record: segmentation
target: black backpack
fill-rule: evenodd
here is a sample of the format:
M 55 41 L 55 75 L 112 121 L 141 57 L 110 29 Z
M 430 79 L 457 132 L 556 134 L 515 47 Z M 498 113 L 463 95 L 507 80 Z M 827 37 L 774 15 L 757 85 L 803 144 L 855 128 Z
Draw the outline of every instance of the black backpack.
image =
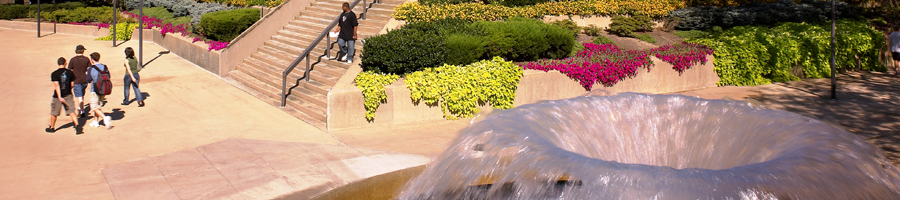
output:
M 97 80 L 95 85 L 93 85 L 94 89 L 94 92 L 98 95 L 107 95 L 111 94 L 112 88 L 112 84 L 110 80 L 110 74 L 107 67 L 105 70 L 100 70 L 98 67 L 94 66 L 90 66 L 99 72 L 98 79 L 100 80 Z

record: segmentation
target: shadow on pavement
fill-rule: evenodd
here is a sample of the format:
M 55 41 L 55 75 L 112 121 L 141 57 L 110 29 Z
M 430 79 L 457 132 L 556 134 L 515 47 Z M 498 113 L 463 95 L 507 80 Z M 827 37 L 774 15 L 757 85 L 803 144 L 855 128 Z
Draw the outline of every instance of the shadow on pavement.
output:
M 789 88 L 794 89 L 807 93 L 785 93 L 774 95 L 766 95 L 762 94 L 752 95 L 746 98 L 758 101 L 766 107 L 785 110 L 821 120 L 832 124 L 841 126 L 847 130 L 862 137 L 879 148 L 885 151 L 885 156 L 896 166 L 900 165 L 900 85 L 896 84 L 900 78 L 884 73 L 857 72 L 838 76 L 837 87 L 837 100 L 831 100 L 831 86 L 830 79 L 814 79 L 777 84 Z

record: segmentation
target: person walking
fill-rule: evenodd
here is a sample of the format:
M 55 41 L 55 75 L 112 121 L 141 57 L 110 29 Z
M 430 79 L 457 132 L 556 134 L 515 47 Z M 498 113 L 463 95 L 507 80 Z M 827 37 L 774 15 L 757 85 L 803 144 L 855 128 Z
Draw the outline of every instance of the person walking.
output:
M 121 105 L 126 105 L 130 104 L 129 91 L 133 86 L 136 99 L 138 103 L 139 107 L 145 107 L 144 98 L 139 88 L 140 77 L 139 72 L 142 68 L 142 64 L 138 62 L 134 55 L 134 51 L 131 47 L 127 47 L 124 52 L 126 58 L 123 64 L 126 70 L 126 73 L 124 77 L 124 99 Z
M 893 28 L 893 32 L 888 36 L 890 41 L 890 48 L 894 65 L 893 70 L 895 71 L 895 75 L 900 76 L 900 25 L 895 25 Z
M 91 63 L 92 65 L 88 71 L 88 74 L 91 78 L 90 105 L 90 112 L 94 117 L 90 125 L 93 127 L 99 127 L 99 122 L 101 119 L 108 130 L 112 128 L 110 116 L 106 116 L 101 109 L 105 100 L 105 95 L 98 94 L 99 90 L 98 86 L 101 81 L 101 72 L 109 74 L 107 67 L 103 64 L 99 62 L 100 54 L 96 52 L 90 53 Z
M 66 112 L 72 119 L 75 126 L 76 135 L 83 134 L 83 127 L 80 126 L 75 112 L 76 108 L 72 93 L 74 84 L 76 77 L 75 73 L 66 68 L 66 60 L 64 57 L 58 58 L 58 69 L 51 73 L 51 79 L 54 89 L 53 98 L 51 104 L 49 127 L 44 130 L 49 133 L 54 133 L 56 130 L 55 125 L 62 108 L 65 108 Z
M 76 55 L 69 60 L 68 65 L 68 70 L 74 71 L 75 77 L 73 91 L 77 106 L 75 108 L 76 113 L 82 117 L 86 117 L 88 112 L 84 107 L 84 98 L 85 93 L 88 83 L 88 78 L 86 74 L 87 70 L 91 65 L 91 60 L 83 55 L 83 54 L 86 49 L 83 45 L 77 45 L 75 51 Z
M 342 5 L 343 13 L 339 16 L 338 31 L 336 31 L 338 36 L 337 40 L 339 49 L 339 51 L 336 57 L 331 57 L 332 60 L 345 61 L 352 64 L 355 51 L 355 42 L 358 38 L 357 31 L 358 24 L 356 15 L 350 8 L 349 3 L 345 2 Z

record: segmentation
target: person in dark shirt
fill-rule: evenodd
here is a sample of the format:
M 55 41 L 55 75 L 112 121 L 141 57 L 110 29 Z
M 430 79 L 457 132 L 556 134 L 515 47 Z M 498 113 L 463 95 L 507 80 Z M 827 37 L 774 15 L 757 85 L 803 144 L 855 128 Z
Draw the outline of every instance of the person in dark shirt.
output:
M 340 58 L 339 61 L 345 61 L 352 64 L 355 51 L 355 42 L 358 38 L 357 31 L 358 24 L 356 15 L 350 8 L 349 3 L 345 2 L 342 5 L 343 14 L 341 13 L 338 25 L 338 29 L 339 31 L 337 40 L 339 49 L 338 55 L 337 57 L 333 57 L 330 59 L 336 59 Z M 341 59 L 340 55 L 344 55 Z
M 77 106 L 75 109 L 82 117 L 86 117 L 87 113 L 84 108 L 84 97 L 86 89 L 88 85 L 88 79 L 86 74 L 88 67 L 92 66 L 90 59 L 83 55 L 84 51 L 86 50 L 83 45 L 77 45 L 75 50 L 76 56 L 72 57 L 69 61 L 68 69 L 74 72 L 76 77 L 74 83 L 73 91 Z
M 51 105 L 51 109 L 49 127 L 45 129 L 46 132 L 51 133 L 55 132 L 55 125 L 61 110 L 61 107 L 64 107 L 67 115 L 71 117 L 75 125 L 76 135 L 82 134 L 83 130 L 79 123 L 75 113 L 75 108 L 73 98 L 72 91 L 76 77 L 75 73 L 67 69 L 66 68 L 66 58 L 60 57 L 57 62 L 59 68 L 55 71 L 51 73 L 51 79 L 54 89 L 53 97 Z

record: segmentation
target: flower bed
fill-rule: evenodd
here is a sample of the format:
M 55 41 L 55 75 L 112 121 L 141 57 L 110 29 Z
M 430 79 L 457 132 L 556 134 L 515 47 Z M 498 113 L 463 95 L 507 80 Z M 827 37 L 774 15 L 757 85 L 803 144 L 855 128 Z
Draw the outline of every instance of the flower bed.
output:
M 411 23 L 425 21 L 432 21 L 444 19 L 460 19 L 472 21 L 484 20 L 491 21 L 515 17 L 539 18 L 548 15 L 574 15 L 587 16 L 604 15 L 643 14 L 653 17 L 660 17 L 668 15 L 673 10 L 684 7 L 684 2 L 668 0 L 643 0 L 627 1 L 623 0 L 597 1 L 589 0 L 585 1 L 556 1 L 527 6 L 513 7 L 508 7 L 500 5 L 477 3 L 466 3 L 447 5 L 423 5 L 417 2 L 406 3 L 396 7 L 393 17 L 398 20 L 403 20 Z
M 185 24 L 174 25 L 170 23 L 163 23 L 164 20 L 157 18 L 145 15 L 142 19 L 144 24 L 144 29 L 151 29 L 154 27 L 160 27 L 160 32 L 163 36 L 169 33 L 178 33 L 184 37 L 193 38 L 191 42 L 204 41 L 204 43 L 209 44 L 209 51 L 215 50 L 217 51 L 223 49 L 227 47 L 229 43 L 228 41 L 218 41 L 206 39 L 203 38 L 202 34 L 195 34 L 190 32 Z M 140 15 L 128 12 L 123 12 L 127 15 L 134 18 L 138 18 Z
M 673 69 L 680 73 L 699 62 L 706 63 L 706 57 L 714 52 L 704 45 L 688 44 L 668 45 L 646 51 L 622 51 L 617 46 L 610 44 L 601 44 L 585 43 L 583 50 L 573 57 L 555 60 L 548 59 L 520 64 L 524 68 L 545 71 L 556 70 L 579 82 L 586 90 L 590 90 L 594 83 L 600 83 L 607 87 L 614 86 L 617 82 L 636 75 L 639 68 L 645 68 L 649 71 L 652 64 L 648 55 L 653 55 L 673 65 Z

